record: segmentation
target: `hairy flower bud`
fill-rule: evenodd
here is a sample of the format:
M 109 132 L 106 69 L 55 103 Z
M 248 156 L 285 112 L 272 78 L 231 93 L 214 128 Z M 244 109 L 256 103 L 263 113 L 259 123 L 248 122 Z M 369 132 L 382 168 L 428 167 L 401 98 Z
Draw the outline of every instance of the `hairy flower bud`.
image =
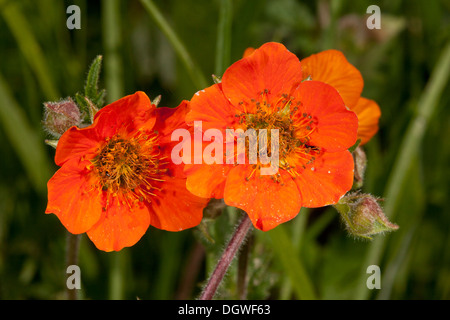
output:
M 68 129 L 73 126 L 79 126 L 81 121 L 80 112 L 78 106 L 70 97 L 62 101 L 56 102 L 44 102 L 45 109 L 43 123 L 44 128 L 52 135 L 58 138 Z
M 365 153 L 363 149 L 359 146 L 353 151 L 354 163 L 355 163 L 354 168 L 354 182 L 353 187 L 354 189 L 358 189 L 362 187 L 363 185 L 364 180 L 364 176 L 367 164 L 367 158 Z
M 376 198 L 370 195 L 366 194 L 353 193 L 346 196 L 341 199 L 338 204 L 334 205 L 340 214 L 344 222 L 349 233 L 355 236 L 369 239 L 371 240 L 373 235 L 389 231 L 398 230 L 398 225 L 391 223 L 385 215 Z

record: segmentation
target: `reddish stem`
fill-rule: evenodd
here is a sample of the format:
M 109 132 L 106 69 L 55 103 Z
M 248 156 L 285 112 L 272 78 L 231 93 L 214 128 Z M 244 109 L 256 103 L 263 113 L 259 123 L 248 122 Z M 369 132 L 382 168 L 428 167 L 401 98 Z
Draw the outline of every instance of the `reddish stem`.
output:
M 220 259 L 200 297 L 199 300 L 210 300 L 214 297 L 215 293 L 238 250 L 241 246 L 252 224 L 247 214 L 244 214 L 244 216 L 234 233 Z

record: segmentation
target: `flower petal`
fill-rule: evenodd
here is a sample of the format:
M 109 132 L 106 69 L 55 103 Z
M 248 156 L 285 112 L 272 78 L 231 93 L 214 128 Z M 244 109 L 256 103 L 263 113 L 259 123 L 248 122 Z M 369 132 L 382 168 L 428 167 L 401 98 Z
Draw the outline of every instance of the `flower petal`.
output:
M 223 196 L 227 175 L 233 167 L 233 165 L 217 164 L 191 164 L 185 166 L 185 172 L 187 176 L 186 188 L 192 193 L 200 197 L 221 199 Z
M 110 137 L 117 133 L 120 129 L 125 130 L 125 133 L 130 133 L 139 129 L 140 128 L 144 128 L 148 130 L 152 129 L 156 120 L 154 113 L 156 107 L 152 105 L 150 100 L 144 92 L 139 91 L 135 93 L 124 97 L 106 106 L 97 112 L 94 118 L 94 123 L 90 128 L 95 129 L 100 137 Z
M 338 91 L 345 103 L 349 108 L 353 107 L 357 102 L 363 89 L 364 84 L 362 76 L 358 70 L 351 64 L 348 61 L 342 52 L 335 50 L 326 50 L 303 59 L 301 61 L 303 72 L 303 80 L 309 76 L 314 80 L 324 82 L 332 86 Z
M 296 56 L 285 48 L 281 43 L 269 42 L 257 49 L 250 55 L 236 62 L 226 70 L 222 78 L 222 84 L 225 95 L 233 105 L 238 105 L 240 101 L 254 99 L 258 97 L 263 91 L 267 89 L 272 97 L 277 97 L 282 94 L 289 94 L 302 81 L 302 71 L 300 62 Z
M 186 188 L 186 179 L 172 178 L 166 178 L 164 182 L 162 182 L 160 191 L 155 191 L 156 196 L 152 197 L 151 210 L 151 225 L 157 228 L 170 231 L 179 231 L 197 226 L 201 221 L 203 214 L 203 208 L 208 204 L 209 199 L 198 197 L 189 192 Z
M 100 142 L 102 139 L 98 137 L 97 133 L 94 129 L 88 128 L 80 129 L 74 126 L 67 130 L 61 137 L 58 142 L 55 155 L 55 162 L 58 166 L 62 166 L 66 162 L 71 159 L 79 159 L 84 156 L 86 159 L 93 158 L 97 150 L 100 146 Z
M 190 111 L 189 101 L 183 100 L 180 105 L 174 108 L 164 107 L 160 107 L 155 109 L 156 122 L 153 128 L 153 130 L 157 131 L 159 136 L 159 143 L 162 144 L 167 143 L 171 143 L 171 136 L 173 131 L 177 129 L 182 128 L 189 129 L 185 121 L 186 114 Z
M 189 101 L 183 100 L 179 106 L 175 108 L 161 107 L 155 109 L 156 121 L 155 125 L 153 129 L 158 135 L 158 143 L 161 154 L 161 158 L 167 159 L 168 163 L 167 169 L 170 170 L 166 173 L 171 176 L 182 177 L 186 178 L 183 171 L 184 167 L 184 164 L 174 164 L 172 157 L 172 151 L 176 145 L 180 143 L 179 141 L 172 141 L 172 133 L 176 130 L 180 129 L 189 131 L 192 129 L 185 123 L 185 116 L 190 109 L 189 106 Z
M 231 170 L 226 181 L 224 196 L 225 204 L 240 208 L 247 213 L 255 227 L 263 231 L 267 231 L 282 223 L 290 220 L 298 214 L 301 208 L 301 197 L 296 185 L 290 175 L 284 170 L 279 170 L 281 183 L 276 182 L 269 176 L 260 175 L 256 172 L 247 182 L 245 178 L 250 176 L 253 170 L 252 166 L 248 165 L 238 165 Z
M 351 189 L 353 182 L 353 171 L 354 165 L 353 158 L 350 152 L 346 151 L 331 153 L 325 153 L 316 159 L 312 166 L 307 168 L 301 172 L 299 176 L 294 180 L 297 185 L 301 195 L 302 201 L 302 206 L 307 207 L 320 207 L 337 203 L 344 194 Z
M 232 106 L 223 93 L 221 84 L 215 84 L 194 94 L 190 102 L 191 111 L 186 115 L 186 123 L 193 127 L 193 121 L 202 121 L 203 131 L 211 128 L 218 129 L 226 128 L 226 126 L 232 124 L 235 120 L 234 116 L 237 112 L 236 108 Z
M 68 231 L 74 234 L 84 233 L 94 225 L 100 218 L 102 210 L 102 193 L 97 190 L 92 188 L 88 170 L 86 170 L 86 162 L 82 163 L 75 161 L 69 161 L 55 173 L 48 183 L 48 204 L 45 212 L 55 214 Z
M 328 151 L 333 152 L 347 149 L 356 143 L 357 136 L 358 120 L 354 112 L 348 110 L 343 103 L 342 99 L 334 88 L 324 83 L 317 81 L 303 81 L 294 95 L 298 95 L 299 99 L 302 103 L 302 109 L 301 107 L 295 116 L 300 117 L 302 113 L 306 112 L 312 116 L 315 123 L 315 129 L 310 136 L 310 144 L 319 147 L 324 148 Z
M 125 247 L 135 245 L 145 233 L 150 224 L 150 220 L 149 209 L 142 203 L 131 208 L 126 204 L 120 203 L 120 196 L 116 197 L 111 197 L 106 211 L 103 211 L 101 219 L 86 233 L 98 249 L 108 252 L 113 251 L 118 251 Z
M 371 100 L 361 97 L 355 107 L 351 108 L 356 114 L 358 118 L 358 138 L 362 140 L 360 146 L 366 143 L 377 133 L 378 129 L 378 124 L 381 113 L 380 109 L 378 105 L 375 101 Z
M 244 51 L 243 58 L 250 56 L 255 50 L 254 48 L 250 47 L 246 48 Z

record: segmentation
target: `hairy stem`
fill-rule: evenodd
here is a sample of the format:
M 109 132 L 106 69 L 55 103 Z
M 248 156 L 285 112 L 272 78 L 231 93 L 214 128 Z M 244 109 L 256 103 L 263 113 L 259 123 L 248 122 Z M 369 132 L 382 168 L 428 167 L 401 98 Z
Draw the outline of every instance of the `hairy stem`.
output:
M 247 282 L 248 282 L 247 278 L 248 262 L 253 240 L 253 236 L 249 234 L 249 238 L 242 246 L 242 248 L 238 258 L 238 262 L 237 285 L 237 292 L 239 300 L 245 300 L 247 296 Z
M 200 297 L 199 300 L 211 300 L 214 296 L 222 280 L 238 250 L 241 246 L 249 230 L 251 225 L 251 221 L 248 216 L 245 214 L 230 240 L 218 263 Z

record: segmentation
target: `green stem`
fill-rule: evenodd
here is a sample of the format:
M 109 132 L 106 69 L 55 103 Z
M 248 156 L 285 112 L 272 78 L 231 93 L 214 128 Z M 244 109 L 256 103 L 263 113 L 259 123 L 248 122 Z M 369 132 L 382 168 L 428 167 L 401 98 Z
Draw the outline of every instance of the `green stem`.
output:
M 151 0 L 140 0 L 146 10 L 150 16 L 172 45 L 179 58 L 180 58 L 195 85 L 196 85 L 197 89 L 207 88 L 208 84 L 200 70 L 191 57 L 183 44 L 177 35 L 159 10 Z
M 112 102 L 118 100 L 124 95 L 123 80 L 123 68 L 120 53 L 120 49 L 122 44 L 121 33 L 121 29 L 120 0 L 104 0 L 102 3 L 102 20 L 103 28 L 102 33 L 105 52 L 104 56 L 105 74 L 105 83 L 107 94 L 107 101 Z
M 231 47 L 231 38 L 232 16 L 232 0 L 220 0 L 220 6 L 217 37 L 216 47 L 215 70 L 215 75 L 219 76 L 221 77 L 226 69 L 230 65 Z
M 129 281 L 132 279 L 126 279 L 125 275 L 127 267 L 129 263 L 130 257 L 127 251 L 123 250 L 119 252 L 114 252 L 110 253 L 110 262 L 109 285 L 109 299 L 114 300 L 121 300 L 125 298 L 126 284 L 127 280 Z
M 79 247 L 81 236 L 78 234 L 72 234 L 68 232 L 67 231 L 66 256 L 66 266 L 76 265 L 78 266 Z M 78 290 L 76 289 L 69 289 L 66 285 L 66 295 L 68 300 L 78 300 Z
M 418 108 L 415 116 L 410 123 L 399 149 L 397 158 L 388 181 L 385 194 L 386 204 L 384 208 L 386 216 L 392 221 L 397 213 L 395 210 L 400 199 L 401 189 L 412 162 L 418 155 L 418 150 L 431 118 L 435 111 L 440 97 L 447 83 L 450 72 L 450 43 L 448 43 L 441 55 L 433 71 L 430 79 L 425 89 L 418 102 Z M 366 287 L 366 275 L 365 271 L 368 265 L 379 265 L 385 245 L 386 239 L 383 237 L 377 237 L 370 245 L 366 258 L 364 262 L 362 275 L 356 293 L 356 299 L 368 299 L 369 291 Z

